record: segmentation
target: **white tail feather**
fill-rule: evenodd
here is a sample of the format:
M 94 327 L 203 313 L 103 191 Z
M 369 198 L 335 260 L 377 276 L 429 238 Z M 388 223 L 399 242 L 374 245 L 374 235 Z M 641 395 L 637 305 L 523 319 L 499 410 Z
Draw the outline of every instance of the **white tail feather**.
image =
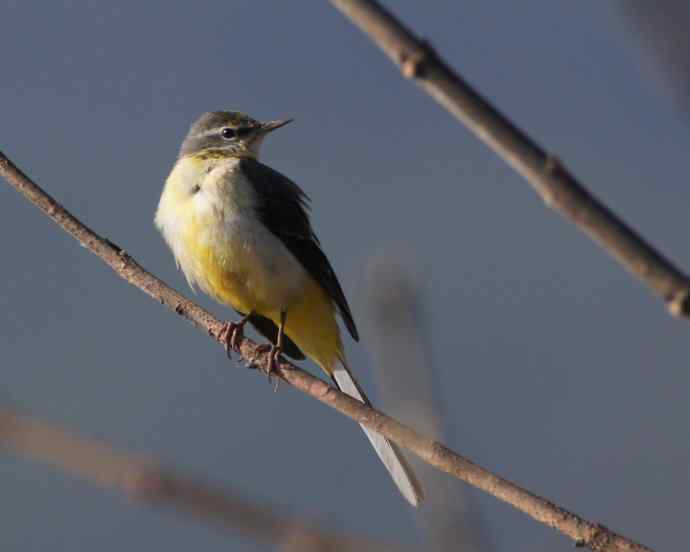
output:
M 409 503 L 416 507 L 423 501 L 423 492 L 421 486 L 396 445 L 381 435 L 365 427 L 361 426 L 379 457 L 401 493 Z M 369 400 L 353 377 L 344 362 L 338 362 L 333 370 L 332 377 L 340 390 L 350 396 L 370 406 Z

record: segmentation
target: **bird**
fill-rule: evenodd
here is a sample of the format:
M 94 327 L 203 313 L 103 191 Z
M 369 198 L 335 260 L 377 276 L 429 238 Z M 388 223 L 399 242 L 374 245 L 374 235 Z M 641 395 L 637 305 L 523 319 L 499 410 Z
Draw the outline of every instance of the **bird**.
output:
M 238 322 L 228 322 L 224 328 L 226 349 L 235 348 L 247 322 L 268 340 L 263 349 L 269 353 L 268 374 L 281 353 L 299 361 L 309 357 L 322 369 L 340 391 L 367 405 L 371 404 L 348 365 L 336 315 L 340 316 L 352 339 L 359 341 L 358 331 L 342 287 L 313 229 L 310 219 L 310 199 L 296 183 L 259 160 L 261 146 L 268 134 L 288 124 L 292 119 L 262 122 L 238 111 L 216 111 L 203 114 L 193 123 L 182 143 L 178 157 L 165 183 L 155 216 L 155 223 L 191 287 L 200 289 L 215 300 L 234 309 L 241 317 Z M 367 437 L 404 498 L 413 506 L 418 506 L 424 498 L 422 487 L 396 445 L 381 435 L 362 426 Z

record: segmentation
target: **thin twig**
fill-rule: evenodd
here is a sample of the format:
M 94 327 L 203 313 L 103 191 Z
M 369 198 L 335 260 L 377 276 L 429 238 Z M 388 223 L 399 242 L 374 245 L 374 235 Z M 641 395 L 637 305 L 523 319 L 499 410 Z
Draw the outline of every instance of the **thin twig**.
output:
M 547 205 L 555 210 L 594 240 L 629 271 L 665 300 L 668 310 L 677 317 L 690 318 L 690 279 L 606 206 L 594 197 L 566 168 L 556 157 L 546 152 L 459 76 L 434 50 L 427 41 L 418 38 L 385 8 L 373 0 L 330 0 L 333 5 L 343 13 L 387 54 L 407 78 L 411 79 L 464 124 L 479 138 L 527 180 Z
M 430 464 L 510 504 L 538 521 L 556 529 L 583 545 L 597 551 L 648 551 L 651 550 L 611 531 L 599 524 L 588 521 L 494 474 L 452 451 L 444 445 L 338 391 L 333 387 L 281 358 L 276 369 L 276 376 L 296 388 L 408 449 Z M 224 324 L 209 313 L 174 290 L 145 270 L 125 252 L 84 225 L 33 182 L 0 151 L 0 174 L 16 189 L 85 247 L 100 257 L 120 276 L 188 320 L 220 342 Z M 261 351 L 256 343 L 244 337 L 237 347 L 243 359 L 256 366 L 268 367 L 270 354 Z
M 42 461 L 97 484 L 120 491 L 137 500 L 171 506 L 194 514 L 199 518 L 255 539 L 261 543 L 281 546 L 298 541 L 305 546 L 301 550 L 321 551 L 338 550 L 357 551 L 361 550 L 392 551 L 400 549 L 391 544 L 350 537 L 329 532 L 293 517 L 282 516 L 268 507 L 253 504 L 226 490 L 217 489 L 161 467 L 158 462 L 142 456 L 115 450 L 112 446 L 79 436 L 60 427 L 23 416 L 11 410 L 0 408 L 0 445 L 18 454 Z

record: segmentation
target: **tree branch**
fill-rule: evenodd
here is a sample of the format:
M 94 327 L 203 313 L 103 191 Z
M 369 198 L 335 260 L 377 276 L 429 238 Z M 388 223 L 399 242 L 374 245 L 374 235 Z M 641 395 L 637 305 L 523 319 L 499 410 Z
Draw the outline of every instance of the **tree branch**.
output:
M 606 552 L 622 551 L 651 552 L 649 549 L 611 531 L 599 524 L 588 521 L 494 474 L 452 451 L 444 445 L 338 391 L 324 382 L 281 358 L 276 371 L 276 376 L 287 383 L 413 452 L 428 463 L 502 500 L 535 519 L 559 531 L 592 550 Z M 123 250 L 100 236 L 84 225 L 32 181 L 0 151 L 0 174 L 16 189 L 85 247 L 100 257 L 121 277 L 188 320 L 218 341 L 224 325 L 209 313 L 168 286 L 162 281 L 146 271 Z M 247 338 L 242 338 L 238 348 L 243 359 L 256 366 L 267 368 L 270 355 L 259 350 L 257 344 Z
M 393 551 L 399 549 L 390 544 L 349 537 L 325 531 L 293 517 L 282 516 L 268 508 L 249 503 L 227 491 L 221 491 L 163 468 L 154 460 L 138 455 L 123 453 L 106 444 L 86 439 L 64 429 L 20 415 L 11 410 L 0 408 L 0 445 L 20 454 L 45 462 L 105 487 L 116 489 L 137 500 L 172 506 L 205 520 L 243 534 L 265 544 L 285 546 L 300 542 L 301 550 L 320 551 L 339 550 L 355 552 L 360 550 Z
M 544 202 L 594 240 L 629 271 L 663 299 L 672 315 L 690 319 L 690 279 L 607 207 L 593 196 L 553 155 L 549 154 L 494 107 L 447 65 L 426 41 L 419 39 L 390 12 L 374 0 L 329 0 L 332 4 L 373 40 L 399 68 L 405 77 L 411 79 L 453 115 L 466 125 L 473 133 L 528 181 Z

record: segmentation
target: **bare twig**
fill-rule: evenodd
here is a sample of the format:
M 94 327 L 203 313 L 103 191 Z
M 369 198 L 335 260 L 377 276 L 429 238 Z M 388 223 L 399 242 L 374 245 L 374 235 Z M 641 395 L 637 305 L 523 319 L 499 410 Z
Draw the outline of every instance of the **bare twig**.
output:
M 249 503 L 226 490 L 222 491 L 163 468 L 156 462 L 148 458 L 115 450 L 109 445 L 81 437 L 62 428 L 18 414 L 14 411 L 0 408 L 0 445 L 18 454 L 45 462 L 100 485 L 121 491 L 138 500 L 171 506 L 194 514 L 204 520 L 245 535 L 263 543 L 283 546 L 287 543 L 300 542 L 305 545 L 300 550 L 326 551 L 399 550 L 391 544 L 344 536 L 326 531 L 293 517 L 282 516 L 270 508 Z
M 281 358 L 275 375 L 287 383 L 413 452 L 428 463 L 510 504 L 538 521 L 558 530 L 583 545 L 597 551 L 649 551 L 649 549 L 613 532 L 599 524 L 588 521 L 494 474 L 452 451 L 444 445 L 338 391 L 338 390 Z M 120 276 L 188 320 L 215 339 L 220 340 L 224 324 L 209 313 L 174 290 L 145 270 L 125 252 L 84 225 L 46 193 L 0 152 L 0 174 L 16 189 L 85 247 L 100 257 Z M 246 337 L 239 342 L 239 352 L 247 362 L 267 368 L 270 355 L 259 350 L 257 344 Z
M 445 63 L 427 42 L 418 38 L 391 13 L 374 0 L 330 0 L 332 4 L 349 18 L 379 46 L 399 68 L 405 77 L 410 78 L 464 124 L 528 181 L 544 202 L 587 234 L 628 270 L 664 299 L 669 310 L 676 317 L 690 318 L 690 279 L 595 197 L 553 156 L 545 151 L 486 100 Z

